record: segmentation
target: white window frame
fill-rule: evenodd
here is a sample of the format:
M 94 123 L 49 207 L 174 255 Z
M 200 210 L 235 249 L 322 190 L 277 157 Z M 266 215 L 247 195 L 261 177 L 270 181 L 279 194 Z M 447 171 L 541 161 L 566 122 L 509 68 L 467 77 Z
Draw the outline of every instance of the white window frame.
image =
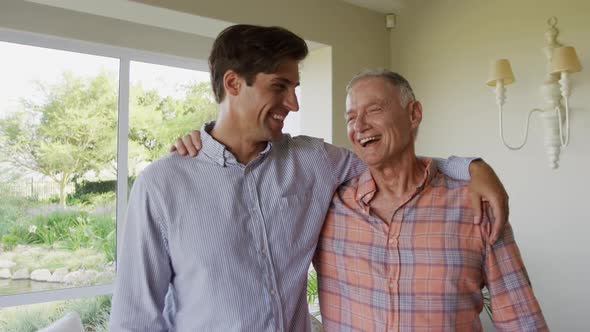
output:
M 120 252 L 124 220 L 127 206 L 128 148 L 129 114 L 130 62 L 135 61 L 200 71 L 208 71 L 207 61 L 139 50 L 71 39 L 8 29 L 0 28 L 0 41 L 26 45 L 119 59 L 119 73 L 117 161 L 116 222 L 116 238 L 117 258 Z M 0 307 L 5 307 L 89 297 L 108 294 L 112 294 L 114 285 L 110 283 L 101 285 L 77 287 L 6 295 L 0 295 Z

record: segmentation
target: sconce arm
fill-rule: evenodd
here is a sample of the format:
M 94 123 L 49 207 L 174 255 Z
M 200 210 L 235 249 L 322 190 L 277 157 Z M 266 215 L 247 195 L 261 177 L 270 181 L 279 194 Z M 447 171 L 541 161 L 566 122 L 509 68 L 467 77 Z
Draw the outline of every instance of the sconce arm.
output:
M 540 109 L 534 109 L 530 111 L 529 112 L 527 117 L 525 131 L 522 144 L 521 144 L 517 146 L 512 146 L 508 144 L 504 138 L 503 131 L 503 106 L 504 105 L 500 104 L 498 105 L 499 109 L 499 132 L 501 139 L 503 143 L 508 149 L 513 150 L 519 150 L 527 143 L 530 120 L 532 114 L 536 112 L 542 112 L 542 110 Z
M 562 111 L 560 106 L 557 106 L 556 109 L 559 132 L 561 147 L 567 147 L 569 143 L 569 134 L 570 130 L 569 129 L 570 125 L 569 118 L 569 111 L 568 98 L 564 96 L 563 101 L 564 99 L 565 109 L 565 135 L 563 132 L 561 120 L 562 118 Z

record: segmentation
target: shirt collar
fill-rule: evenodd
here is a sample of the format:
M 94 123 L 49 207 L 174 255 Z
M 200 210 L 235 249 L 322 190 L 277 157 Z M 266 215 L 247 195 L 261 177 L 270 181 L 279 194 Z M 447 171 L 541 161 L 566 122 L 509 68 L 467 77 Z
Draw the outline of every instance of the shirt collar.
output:
M 239 164 L 239 163 L 233 154 L 225 146 L 210 135 L 210 132 L 213 128 L 215 124 L 215 120 L 210 122 L 206 123 L 202 126 L 200 131 L 202 146 L 200 153 L 203 153 L 213 161 L 219 165 L 224 167 L 228 164 Z M 272 146 L 272 142 L 268 142 L 265 149 L 260 153 L 260 157 L 264 156 L 270 152 Z
M 370 203 L 377 191 L 376 184 L 368 168 L 359 178 L 355 198 L 358 204 L 364 207 L 368 207 Z M 435 175 L 437 170 L 436 165 L 431 158 L 418 158 L 419 161 L 425 165 L 425 172 L 423 178 L 412 195 L 423 190 L 430 182 Z

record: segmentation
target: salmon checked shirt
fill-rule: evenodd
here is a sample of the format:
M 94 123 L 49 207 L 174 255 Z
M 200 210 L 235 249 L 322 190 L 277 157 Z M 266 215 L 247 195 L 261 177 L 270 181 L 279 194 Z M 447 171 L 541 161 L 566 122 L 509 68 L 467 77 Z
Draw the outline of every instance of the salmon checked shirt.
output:
M 436 170 L 431 160 L 421 159 L 427 168 L 421 184 L 394 213 L 392 220 L 388 224 L 370 213 L 371 200 L 376 192 L 376 186 L 369 171 L 345 183 L 336 191 L 322 231 L 314 262 L 318 274 L 320 307 L 324 329 L 330 331 L 482 331 L 479 315 L 483 307 L 482 289 L 485 285 L 490 292 L 494 324 L 499 331 L 543 331 L 548 330 L 540 308 L 534 295 L 519 250 L 515 242 L 511 226 L 507 224 L 501 238 L 492 246 L 488 241 L 491 230 L 489 209 L 481 224 L 475 226 L 466 182 L 451 179 Z

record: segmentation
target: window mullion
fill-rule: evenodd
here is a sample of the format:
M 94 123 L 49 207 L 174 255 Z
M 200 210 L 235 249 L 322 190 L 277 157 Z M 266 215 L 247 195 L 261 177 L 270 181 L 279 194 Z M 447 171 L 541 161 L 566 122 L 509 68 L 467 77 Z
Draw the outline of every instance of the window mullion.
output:
M 116 247 L 117 253 L 115 259 L 117 263 L 122 246 L 121 243 L 127 206 L 128 188 L 128 144 L 129 122 L 129 102 L 130 80 L 130 62 L 129 58 L 121 58 L 119 72 L 119 93 L 118 116 L 117 163 L 117 182 L 116 235 Z

